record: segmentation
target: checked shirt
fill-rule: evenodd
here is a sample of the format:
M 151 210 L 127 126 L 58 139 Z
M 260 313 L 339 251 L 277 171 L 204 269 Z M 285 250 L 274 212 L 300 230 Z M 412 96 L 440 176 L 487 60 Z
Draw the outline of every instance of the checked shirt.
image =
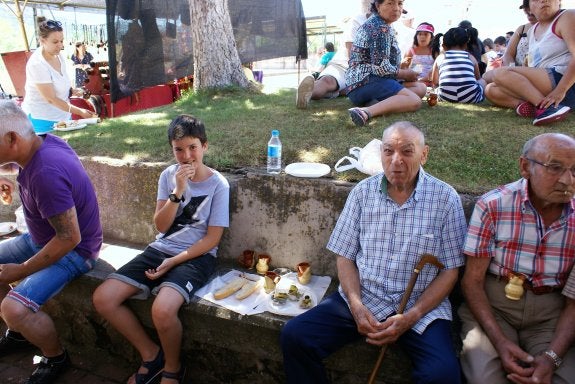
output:
M 524 274 L 534 287 L 545 286 L 556 286 L 563 287 L 575 261 L 575 199 L 568 203 L 559 219 L 546 228 L 540 216 L 529 201 L 528 192 L 528 181 L 524 178 L 489 192 L 478 200 L 472 215 L 464 249 L 465 254 L 474 257 L 488 257 L 492 258 L 488 271 L 496 275 L 507 276 L 511 272 Z
M 400 206 L 386 194 L 387 179 L 381 174 L 363 180 L 351 191 L 326 248 L 338 255 L 354 261 L 358 269 L 361 288 L 362 301 L 378 320 L 382 321 L 396 312 L 414 268 L 423 253 L 431 253 L 449 269 L 460 267 L 464 263 L 462 248 L 466 230 L 466 223 L 460 197 L 452 187 L 428 174 L 420 167 L 416 188 L 408 200 Z M 452 320 L 451 306 L 447 297 L 439 305 L 419 320 L 412 329 L 421 334 L 430 323 L 437 319 Z M 427 264 L 421 272 L 405 310 L 411 308 L 438 273 L 438 269 Z M 340 285 L 339 291 L 343 298 L 349 303 Z

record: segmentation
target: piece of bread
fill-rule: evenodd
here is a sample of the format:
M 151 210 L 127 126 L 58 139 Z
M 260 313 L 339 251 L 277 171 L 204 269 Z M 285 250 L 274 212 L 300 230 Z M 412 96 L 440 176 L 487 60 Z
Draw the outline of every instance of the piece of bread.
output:
M 214 293 L 214 297 L 217 301 L 225 298 L 231 295 L 242 288 L 242 286 L 248 282 L 248 280 L 242 277 L 238 277 L 233 280 L 218 290 Z
M 251 281 L 249 281 L 244 284 L 240 290 L 236 293 L 235 298 L 239 300 L 242 300 L 246 298 L 256 291 L 261 285 L 261 282 Z

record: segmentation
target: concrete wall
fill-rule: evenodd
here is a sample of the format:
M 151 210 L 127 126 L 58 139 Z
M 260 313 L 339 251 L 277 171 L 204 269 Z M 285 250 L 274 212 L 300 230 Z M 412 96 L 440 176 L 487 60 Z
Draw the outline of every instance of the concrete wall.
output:
M 293 267 L 303 260 L 312 262 L 313 274 L 336 276 L 334 256 L 324 248 L 353 184 L 340 182 L 325 178 L 317 179 L 303 179 L 285 175 L 273 176 L 259 170 L 254 170 L 242 175 L 226 174 L 231 186 L 230 217 L 230 228 L 226 231 L 218 255 L 223 259 L 236 259 L 245 248 L 272 255 L 272 267 Z M 98 195 L 105 238 L 137 244 L 148 244 L 156 235 L 152 220 L 156 199 L 157 181 L 160 173 L 168 164 L 142 164 L 132 165 L 119 162 L 106 162 L 84 159 L 83 162 L 94 184 Z M 475 200 L 473 196 L 461 196 L 468 218 Z
M 311 261 L 313 274 L 336 276 L 334 256 L 324 248 L 353 184 L 337 182 L 331 179 L 302 179 L 284 175 L 272 176 L 256 170 L 239 175 L 226 175 L 231 184 L 230 223 L 220 247 L 219 256 L 224 265 L 234 267 L 237 258 L 245 248 L 271 254 L 273 267 L 292 267 L 302 260 Z M 253 382 L 274 384 L 284 382 L 281 353 L 278 342 L 279 332 L 287 318 L 267 313 L 250 316 L 242 316 L 202 300 L 181 309 L 180 316 L 186 330 L 182 347 L 198 382 L 211 383 L 228 382 L 234 384 Z M 141 164 L 135 165 L 91 159 L 82 159 L 98 194 L 105 241 L 115 243 L 127 243 L 141 249 L 157 235 L 151 222 L 155 206 L 158 176 L 167 164 Z M 95 313 L 90 298 L 94 289 L 115 267 L 119 260 L 102 257 L 97 268 L 86 276 L 73 282 L 47 304 L 46 309 L 53 316 L 62 339 L 71 351 L 90 354 L 108 354 L 135 367 L 139 360 L 132 347 Z M 339 351 L 327 360 L 327 368 L 334 384 L 366 382 L 379 349 L 360 342 Z M 378 382 L 402 384 L 410 383 L 410 363 L 401 349 L 392 346 L 386 355 Z M 150 316 L 151 300 L 130 303 L 143 323 L 153 332 Z M 12 207 L 0 206 L 0 221 L 15 221 L 13 211 L 19 204 L 17 196 Z M 461 196 L 468 218 L 475 200 L 473 196 Z M 128 259 L 132 256 L 127 252 L 121 252 L 121 259 Z M 335 279 L 330 290 L 336 289 Z M 454 338 L 458 334 L 454 325 Z
M 269 175 L 259 170 L 252 170 L 243 175 L 225 174 L 231 185 L 230 212 L 230 228 L 225 231 L 218 254 L 223 259 L 235 259 L 247 248 L 257 252 L 270 254 L 272 267 L 293 267 L 301 261 L 311 261 L 314 274 L 336 276 L 334 256 L 324 248 L 353 184 L 326 178 L 314 179 L 305 179 L 284 175 Z M 156 203 L 157 181 L 161 172 L 168 164 L 163 163 L 149 164 L 129 164 L 119 161 L 103 161 L 99 159 L 83 159 L 83 163 L 93 182 L 99 201 L 101 218 L 105 240 L 145 245 L 152 241 L 157 234 L 152 221 Z M 14 209 L 21 204 L 16 195 L 12 206 L 0 206 L 0 221 L 15 221 Z M 467 217 L 469 217 L 476 197 L 461 195 Z

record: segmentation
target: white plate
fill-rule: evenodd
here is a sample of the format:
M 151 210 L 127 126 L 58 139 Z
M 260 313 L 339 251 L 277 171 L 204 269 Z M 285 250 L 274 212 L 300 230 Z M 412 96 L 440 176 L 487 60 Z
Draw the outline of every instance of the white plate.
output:
M 279 305 L 274 302 L 272 298 L 273 293 L 269 293 L 267 302 L 268 306 L 268 311 L 275 314 L 289 316 L 296 316 L 303 313 L 317 305 L 317 299 L 314 293 L 310 290 L 306 288 L 302 288 L 299 284 L 298 287 L 298 291 L 303 295 L 297 301 L 293 301 L 288 298 L 284 304 Z M 312 303 L 310 307 L 304 309 L 299 306 L 300 301 L 305 295 L 309 295 L 311 299 Z
M 0 224 L 0 236 L 3 236 L 9 234 L 13 232 L 17 229 L 17 226 L 15 222 L 3 222 L 1 223 Z
M 330 173 L 331 169 L 329 165 L 320 163 L 299 162 L 301 163 L 293 163 L 286 166 L 285 171 L 286 173 L 297 177 L 316 178 L 324 176 Z
M 58 127 L 54 126 L 54 130 L 57 131 L 70 131 L 82 129 L 86 127 L 88 125 L 86 124 L 72 124 L 68 125 L 68 123 L 66 127 Z
M 100 118 L 87 118 L 85 119 L 80 119 L 76 120 L 78 124 L 96 124 L 100 122 Z

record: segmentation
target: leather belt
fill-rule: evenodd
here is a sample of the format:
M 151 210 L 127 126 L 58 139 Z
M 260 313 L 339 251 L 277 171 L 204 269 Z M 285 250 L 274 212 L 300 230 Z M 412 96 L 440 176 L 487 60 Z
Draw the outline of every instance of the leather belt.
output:
M 561 291 L 563 287 L 557 286 L 540 286 L 534 287 L 531 281 L 525 280 L 523 282 L 523 288 L 532 292 L 533 294 L 538 295 L 547 294 Z M 503 276 L 497 275 L 491 272 L 487 274 L 493 277 L 499 281 L 499 280 L 503 281 L 507 283 L 509 282 L 509 278 L 507 276 Z

